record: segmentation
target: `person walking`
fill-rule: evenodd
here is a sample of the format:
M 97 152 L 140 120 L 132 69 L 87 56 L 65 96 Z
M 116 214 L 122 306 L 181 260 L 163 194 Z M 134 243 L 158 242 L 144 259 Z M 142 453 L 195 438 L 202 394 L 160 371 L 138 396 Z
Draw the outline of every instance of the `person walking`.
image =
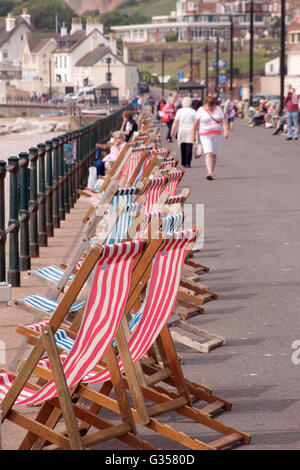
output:
M 189 97 L 184 97 L 182 100 L 182 108 L 177 110 L 170 134 L 173 140 L 177 127 L 178 127 L 177 141 L 181 156 L 181 164 L 185 167 L 190 168 L 191 164 L 192 157 L 193 151 L 193 126 L 195 119 L 196 115 L 196 111 L 192 107 L 192 99 Z
M 167 103 L 163 109 L 164 115 L 162 120 L 167 124 L 168 129 L 167 136 L 166 138 L 168 142 L 172 142 L 171 133 L 172 126 L 175 118 L 176 110 L 175 103 L 175 99 L 174 97 L 170 97 Z
M 298 140 L 299 134 L 299 107 L 298 103 L 300 96 L 296 94 L 295 90 L 296 89 L 290 86 L 287 97 L 284 100 L 284 104 L 286 105 L 287 117 L 288 134 L 286 140 L 292 140 L 293 137 L 292 128 L 294 125 L 294 140 Z
M 202 145 L 205 158 L 207 173 L 206 180 L 212 180 L 216 179 L 214 172 L 216 164 L 217 156 L 219 152 L 222 132 L 225 139 L 228 139 L 228 128 L 222 109 L 215 104 L 215 97 L 209 94 L 206 99 L 206 103 L 197 111 L 193 129 L 193 142 L 196 143 L 198 134 Z
M 228 127 L 230 131 L 233 131 L 233 127 L 235 115 L 235 105 L 233 101 L 232 96 L 233 95 L 229 94 L 227 99 L 224 105 L 224 111 L 225 117 L 227 121 Z

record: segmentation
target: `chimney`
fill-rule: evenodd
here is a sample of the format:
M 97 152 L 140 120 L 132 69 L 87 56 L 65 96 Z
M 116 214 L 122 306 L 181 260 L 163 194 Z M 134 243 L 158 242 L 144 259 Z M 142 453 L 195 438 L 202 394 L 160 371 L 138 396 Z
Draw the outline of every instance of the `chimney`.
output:
M 28 12 L 28 9 L 27 8 L 23 8 L 23 9 L 21 17 L 30 25 L 31 23 L 31 16 Z
M 8 13 L 8 14 L 5 20 L 6 26 L 6 31 L 9 32 L 15 27 L 16 20 L 13 16 L 12 13 Z
M 117 55 L 117 42 L 113 33 L 110 33 L 109 36 L 109 46 L 113 54 Z
M 86 35 L 89 35 L 92 31 L 96 29 L 97 30 L 102 34 L 103 34 L 103 24 L 101 24 L 100 18 L 96 17 L 88 17 L 86 23 Z
M 61 37 L 66 36 L 68 34 L 66 24 L 67 23 L 63 22 L 61 28 Z
M 80 18 L 72 18 L 72 24 L 70 33 L 71 35 L 78 31 L 81 31 L 82 29 L 82 23 Z

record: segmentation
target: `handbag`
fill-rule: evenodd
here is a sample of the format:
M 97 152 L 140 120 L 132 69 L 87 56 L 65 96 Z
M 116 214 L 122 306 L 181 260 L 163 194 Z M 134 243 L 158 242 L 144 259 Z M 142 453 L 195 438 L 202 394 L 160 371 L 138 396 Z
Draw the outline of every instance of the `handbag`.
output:
M 162 117 L 162 122 L 167 123 L 169 123 L 170 119 L 170 118 L 169 114 L 164 112 L 163 116 Z
M 202 144 L 200 143 L 196 144 L 195 143 L 194 150 L 194 158 L 197 159 L 201 157 L 203 153 L 203 151 Z

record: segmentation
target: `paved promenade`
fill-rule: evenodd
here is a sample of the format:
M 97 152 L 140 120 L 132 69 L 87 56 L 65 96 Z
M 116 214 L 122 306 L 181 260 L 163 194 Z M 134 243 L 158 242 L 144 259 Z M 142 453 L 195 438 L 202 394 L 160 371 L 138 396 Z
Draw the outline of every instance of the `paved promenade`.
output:
M 272 136 L 271 131 L 261 128 L 249 128 L 244 121 L 238 121 L 228 141 L 223 141 L 216 169 L 217 181 L 206 181 L 203 158 L 192 162 L 192 169 L 186 169 L 181 187 L 190 187 L 188 203 L 205 203 L 205 245 L 198 259 L 210 267 L 210 272 L 203 276 L 203 282 L 219 295 L 218 299 L 205 305 L 205 314 L 188 320 L 193 324 L 226 338 L 227 344 L 202 355 L 182 345 L 176 344 L 178 353 L 184 357 L 183 370 L 188 378 L 212 388 L 215 394 L 232 402 L 232 410 L 219 415 L 219 419 L 250 434 L 253 438 L 248 446 L 239 446 L 240 450 L 277 449 L 300 449 L 300 391 L 299 386 L 300 366 L 292 361 L 300 356 L 292 346 L 293 342 L 300 339 L 299 302 L 299 290 L 300 268 L 299 263 L 300 241 L 299 179 L 300 167 L 300 144 L 293 141 L 287 142 L 283 136 Z M 68 261 L 80 232 L 80 220 L 87 207 L 79 201 L 49 242 L 49 247 L 41 249 L 41 257 L 33 261 L 33 267 Z M 20 323 L 27 324 L 38 320 L 37 316 L 12 306 L 0 310 L 1 340 L 5 341 L 7 350 L 5 367 L 15 371 L 29 349 L 22 337 L 15 334 L 15 327 Z M 206 440 L 210 432 L 176 414 L 160 419 L 166 423 L 173 424 L 193 437 Z M 22 273 L 22 287 L 13 289 L 14 299 L 35 292 L 45 293 L 47 289 L 42 284 Z M 24 432 L 6 421 L 3 427 L 3 448 L 15 450 Z M 143 429 L 140 436 L 163 449 L 180 449 L 181 447 Z M 101 445 L 96 445 L 96 449 L 126 449 L 119 441 L 109 441 Z M 26 408 L 29 414 L 36 415 L 37 408 Z M 177 144 L 170 144 L 175 151 Z

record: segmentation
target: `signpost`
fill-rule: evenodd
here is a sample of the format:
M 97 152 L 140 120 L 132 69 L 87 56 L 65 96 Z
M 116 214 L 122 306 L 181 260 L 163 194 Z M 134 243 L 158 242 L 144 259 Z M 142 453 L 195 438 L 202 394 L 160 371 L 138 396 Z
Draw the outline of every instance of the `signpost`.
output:
M 177 79 L 179 80 L 183 80 L 184 78 L 184 72 L 183 70 L 179 70 L 178 72 L 177 70 Z

